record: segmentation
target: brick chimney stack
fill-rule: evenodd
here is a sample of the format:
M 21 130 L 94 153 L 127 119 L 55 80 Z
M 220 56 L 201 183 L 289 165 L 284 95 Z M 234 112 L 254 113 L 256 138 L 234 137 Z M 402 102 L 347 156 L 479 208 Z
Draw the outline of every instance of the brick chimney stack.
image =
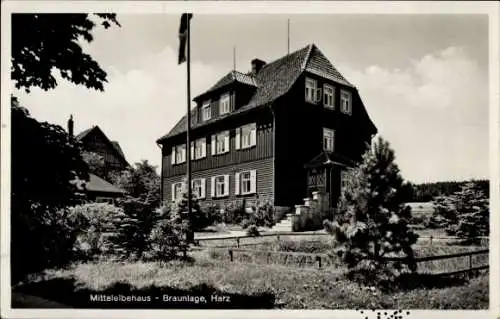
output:
M 71 136 L 75 135 L 74 134 L 74 124 L 73 117 L 71 114 L 70 117 L 68 121 L 67 128 L 68 126 L 68 134 Z

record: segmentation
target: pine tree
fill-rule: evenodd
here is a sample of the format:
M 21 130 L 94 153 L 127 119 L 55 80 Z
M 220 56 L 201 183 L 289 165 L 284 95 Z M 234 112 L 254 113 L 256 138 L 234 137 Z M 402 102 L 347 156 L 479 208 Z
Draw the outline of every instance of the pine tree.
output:
M 473 240 L 480 236 L 488 236 L 489 232 L 489 203 L 488 199 L 477 184 L 473 182 L 469 182 L 462 186 L 461 190 L 450 196 L 451 206 L 454 213 L 454 218 L 453 219 L 447 216 L 448 225 L 447 230 L 450 233 L 467 240 Z
M 334 237 L 337 254 L 342 257 L 350 270 L 349 274 L 365 281 L 377 281 L 392 280 L 402 273 L 416 270 L 416 263 L 414 262 L 412 246 L 416 241 L 418 236 L 409 229 L 408 222 L 411 217 L 411 209 L 403 204 L 407 193 L 407 184 L 402 178 L 398 167 L 395 163 L 394 151 L 390 148 L 389 143 L 380 138 L 374 143 L 372 148 L 364 154 L 362 163 L 357 167 L 350 170 L 346 176 L 346 186 L 343 190 L 334 222 L 324 221 L 325 227 Z M 387 263 L 384 258 L 392 255 L 405 257 L 402 262 Z

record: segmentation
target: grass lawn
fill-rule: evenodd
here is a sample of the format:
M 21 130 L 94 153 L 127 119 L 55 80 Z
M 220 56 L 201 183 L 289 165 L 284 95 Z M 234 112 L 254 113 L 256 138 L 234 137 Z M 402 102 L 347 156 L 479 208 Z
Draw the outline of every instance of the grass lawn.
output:
M 130 293 L 155 296 L 166 293 L 232 294 L 233 304 L 224 304 L 221 308 L 274 308 L 281 307 L 289 309 L 466 309 L 488 309 L 488 276 L 484 274 L 464 282 L 454 281 L 460 286 L 431 287 L 388 293 L 362 287 L 345 279 L 340 270 L 335 268 L 314 270 L 268 264 L 252 264 L 215 260 L 210 259 L 207 252 L 197 252 L 192 254 L 195 259 L 193 263 L 181 262 L 170 262 L 166 264 L 141 262 L 125 264 L 110 262 L 105 262 L 98 264 L 78 264 L 66 270 L 49 270 L 14 289 L 15 292 L 36 296 L 71 306 L 84 307 L 120 307 L 115 305 L 92 304 L 88 302 L 89 294 L 102 292 L 126 295 Z M 164 303 L 153 306 L 147 304 L 145 308 L 168 308 L 173 306 Z M 191 303 L 190 308 L 197 306 Z

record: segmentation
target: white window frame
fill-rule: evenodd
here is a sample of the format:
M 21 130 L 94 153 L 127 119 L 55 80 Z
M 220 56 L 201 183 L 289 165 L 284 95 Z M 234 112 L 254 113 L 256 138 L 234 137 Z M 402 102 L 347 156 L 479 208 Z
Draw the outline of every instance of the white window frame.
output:
M 237 172 L 235 175 L 235 195 L 247 195 L 256 193 L 257 185 L 257 174 L 256 170 L 244 170 L 246 171 Z
M 230 151 L 230 132 L 228 131 L 223 131 L 212 135 L 211 140 L 211 154 L 214 155 L 219 155 L 227 153 Z
M 220 175 L 212 177 L 212 197 L 217 198 L 225 197 L 229 195 L 229 175 Z M 220 192 L 221 188 L 222 186 L 222 192 Z
M 193 179 L 191 183 L 192 185 L 192 193 L 199 199 L 204 199 L 205 197 L 205 179 L 203 178 L 195 178 L 197 179 Z M 199 191 L 197 189 L 198 187 Z M 195 184 L 200 184 L 198 185 Z
M 212 117 L 211 110 L 210 101 L 205 101 L 202 106 L 202 121 L 207 121 L 211 119 Z
M 221 115 L 226 114 L 230 112 L 230 104 L 231 98 L 229 93 L 224 93 L 226 94 L 221 95 L 219 102 L 219 114 Z
M 252 123 L 240 127 L 236 129 L 235 146 L 236 149 L 245 149 L 250 148 L 256 146 L 256 139 L 257 127 L 256 123 Z
M 172 183 L 172 201 L 174 202 L 179 200 L 182 196 L 184 189 L 183 189 L 184 187 L 183 182 Z M 176 188 L 179 187 L 179 189 Z
M 328 108 L 333 109 L 335 108 L 335 89 L 332 85 L 326 84 L 324 84 L 323 87 L 323 105 Z
M 334 151 L 335 141 L 335 130 L 330 129 L 326 128 L 323 128 L 323 150 L 332 152 Z M 331 145 L 327 145 L 327 143 L 325 143 L 325 139 L 326 141 L 328 137 L 329 140 Z
M 317 101 L 317 96 L 316 98 L 317 90 L 317 81 L 311 78 L 306 77 L 305 82 L 305 100 L 308 102 L 312 103 L 316 103 Z
M 205 138 L 201 138 L 194 141 L 194 159 L 201 159 L 205 157 L 206 157 L 206 140 Z
M 172 157 L 173 157 L 172 163 L 175 164 L 180 164 L 185 162 L 186 160 L 186 145 L 184 144 L 180 144 L 182 145 L 177 145 L 173 147 Z
M 352 113 L 352 96 L 351 92 L 345 90 L 341 90 L 341 94 L 340 99 L 341 109 L 342 113 L 343 113 L 351 115 Z

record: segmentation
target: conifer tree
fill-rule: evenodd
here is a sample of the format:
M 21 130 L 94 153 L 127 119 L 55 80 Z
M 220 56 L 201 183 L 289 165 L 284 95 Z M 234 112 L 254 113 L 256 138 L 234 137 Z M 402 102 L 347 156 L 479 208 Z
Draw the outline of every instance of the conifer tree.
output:
M 407 184 L 403 179 L 395 162 L 394 152 L 385 140 L 379 138 L 370 149 L 364 154 L 362 163 L 348 172 L 338 208 L 337 215 L 334 222 L 324 221 L 325 227 L 334 237 L 337 254 L 342 257 L 350 270 L 350 274 L 364 280 L 377 281 L 392 280 L 402 273 L 416 270 L 416 263 L 414 262 L 412 246 L 416 241 L 418 236 L 407 226 L 411 216 L 411 209 L 403 203 L 407 195 Z M 384 258 L 392 255 L 405 257 L 402 262 L 387 263 Z

